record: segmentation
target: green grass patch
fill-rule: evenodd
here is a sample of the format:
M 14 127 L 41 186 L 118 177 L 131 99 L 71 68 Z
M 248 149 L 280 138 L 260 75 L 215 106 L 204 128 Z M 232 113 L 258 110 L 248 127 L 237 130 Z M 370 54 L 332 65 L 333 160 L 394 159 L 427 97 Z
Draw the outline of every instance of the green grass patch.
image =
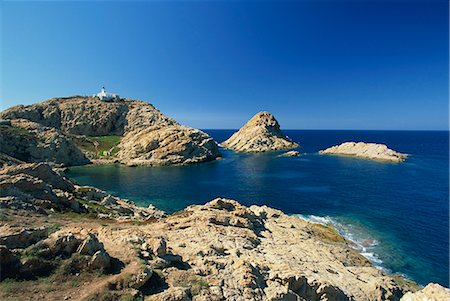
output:
M 320 237 L 326 240 L 328 240 L 334 242 L 341 242 L 345 243 L 346 239 L 342 236 L 339 233 L 336 229 L 332 227 L 327 225 L 317 224 L 313 224 L 312 223 L 314 232 Z
M 87 152 L 94 154 L 99 157 L 115 157 L 120 150 L 120 149 L 117 145 L 119 144 L 122 137 L 114 135 L 108 136 L 84 137 L 73 137 L 72 140 L 82 151 Z
M 47 231 L 49 235 L 55 232 L 56 232 L 61 229 L 62 225 L 63 224 L 57 223 L 56 223 L 52 225 L 47 228 Z
M 109 156 L 113 157 L 117 154 L 120 149 L 116 146 L 120 143 L 121 137 L 122 136 L 100 136 L 98 137 L 89 137 L 88 139 L 92 141 L 96 150 L 98 155 L 102 157 Z
M 193 296 L 198 295 L 201 291 L 201 290 L 209 288 L 209 284 L 199 276 L 191 274 L 192 273 L 186 272 L 181 272 L 176 279 L 175 285 L 177 286 L 184 287 L 189 287 Z
M 100 204 L 94 202 L 90 202 L 82 199 L 77 198 L 76 200 L 81 204 L 85 206 L 88 210 L 88 211 L 98 213 L 108 214 L 115 215 L 116 213 L 115 211 L 104 206 Z

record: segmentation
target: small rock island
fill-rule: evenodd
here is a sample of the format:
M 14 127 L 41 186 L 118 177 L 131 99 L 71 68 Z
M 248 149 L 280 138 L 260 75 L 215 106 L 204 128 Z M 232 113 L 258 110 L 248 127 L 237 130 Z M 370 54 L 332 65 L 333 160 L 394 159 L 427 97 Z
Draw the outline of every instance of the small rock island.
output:
M 328 148 L 324 150 L 319 151 L 320 154 L 340 155 L 351 156 L 369 159 L 373 160 L 393 162 L 403 162 L 407 156 L 407 154 L 403 154 L 390 149 L 384 144 L 371 143 L 359 142 L 346 142 L 339 145 Z
M 280 155 L 278 156 L 280 157 L 296 157 L 300 156 L 300 152 L 296 151 L 289 151 L 284 153 Z
M 291 149 L 296 147 L 299 145 L 282 133 L 278 122 L 273 115 L 268 112 L 259 112 L 250 119 L 239 131 L 235 133 L 227 140 L 220 145 L 238 152 L 247 152 L 254 153 L 272 151 Z

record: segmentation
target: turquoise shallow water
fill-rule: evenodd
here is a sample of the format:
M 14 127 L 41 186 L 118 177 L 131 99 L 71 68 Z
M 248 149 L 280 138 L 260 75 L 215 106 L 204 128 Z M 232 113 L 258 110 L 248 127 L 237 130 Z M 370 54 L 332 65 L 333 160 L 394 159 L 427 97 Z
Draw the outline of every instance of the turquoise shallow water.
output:
M 278 158 L 278 153 L 262 154 L 238 154 L 221 148 L 224 159 L 212 162 L 188 166 L 151 168 L 147 167 L 101 166 L 72 167 L 67 175 L 82 184 L 96 186 L 118 196 L 130 199 L 143 206 L 152 204 L 168 212 L 174 212 L 192 204 L 202 204 L 218 196 L 236 199 L 244 204 L 264 204 L 319 222 L 333 224 L 343 234 L 358 242 L 361 252 L 379 266 L 391 272 L 401 273 L 423 284 L 433 281 L 449 286 L 449 189 L 448 132 L 415 131 L 311 131 L 293 130 L 284 132 L 302 145 L 297 149 L 304 155 L 293 158 Z M 356 158 L 317 155 L 317 151 L 345 141 L 360 141 L 386 143 L 391 148 L 411 155 L 404 164 L 382 163 Z M 218 141 L 223 141 L 234 132 L 229 130 L 205 130 Z

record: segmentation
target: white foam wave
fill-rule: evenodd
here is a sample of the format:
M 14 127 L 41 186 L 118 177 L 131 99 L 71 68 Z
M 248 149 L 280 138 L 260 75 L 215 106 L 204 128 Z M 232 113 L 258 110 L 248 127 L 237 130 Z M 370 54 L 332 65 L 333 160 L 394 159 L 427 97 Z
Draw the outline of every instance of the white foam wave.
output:
M 337 230 L 340 234 L 348 240 L 354 242 L 354 248 L 362 255 L 374 264 L 378 268 L 383 269 L 382 264 L 384 263 L 375 252 L 376 247 L 379 245 L 379 241 L 371 237 L 371 236 L 367 231 L 349 223 L 342 223 L 337 221 L 333 218 L 328 216 L 324 216 L 306 215 L 296 214 L 294 215 L 306 221 L 313 223 L 331 226 Z

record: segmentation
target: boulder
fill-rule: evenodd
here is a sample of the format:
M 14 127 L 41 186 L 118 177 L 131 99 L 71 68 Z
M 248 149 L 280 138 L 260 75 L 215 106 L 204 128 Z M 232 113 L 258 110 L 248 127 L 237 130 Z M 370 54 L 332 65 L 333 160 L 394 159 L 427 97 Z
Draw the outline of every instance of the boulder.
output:
M 72 234 L 68 234 L 60 237 L 55 240 L 51 243 L 49 247 L 54 255 L 55 254 L 66 256 L 69 256 L 77 251 L 78 248 L 81 244 L 83 242 Z
M 152 250 L 153 254 L 158 257 L 164 257 L 167 253 L 167 246 L 165 238 L 161 237 L 157 237 L 159 238 L 154 238 L 151 242 Z
M 111 266 L 111 259 L 109 255 L 106 251 L 102 250 L 98 250 L 100 251 L 95 252 L 88 264 L 90 268 L 94 269 L 98 269 L 104 271 L 110 268 Z
M 88 236 L 81 244 L 78 248 L 77 252 L 80 254 L 84 255 L 88 255 L 92 256 L 93 255 L 98 251 L 104 251 L 104 247 L 102 243 L 100 242 L 95 234 L 89 233 Z
M 153 271 L 149 265 L 144 265 L 138 273 L 132 276 L 132 280 L 129 284 L 130 287 L 135 289 L 139 289 L 146 284 L 153 274 Z

